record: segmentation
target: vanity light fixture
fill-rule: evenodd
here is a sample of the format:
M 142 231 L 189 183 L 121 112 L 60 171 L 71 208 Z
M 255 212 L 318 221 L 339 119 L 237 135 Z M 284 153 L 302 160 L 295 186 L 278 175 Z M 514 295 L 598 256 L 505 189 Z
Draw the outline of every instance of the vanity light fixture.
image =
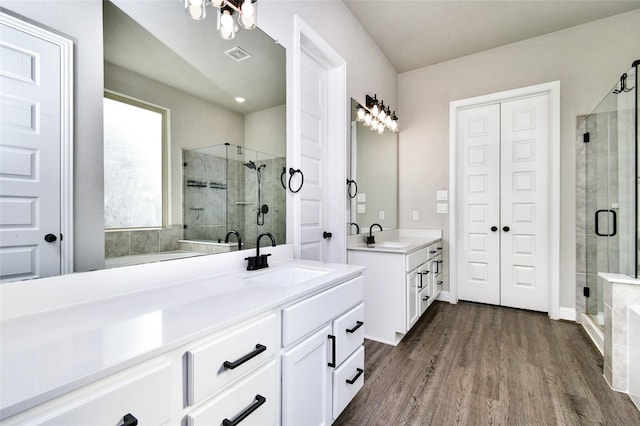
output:
M 240 28 L 251 29 L 256 27 L 257 17 L 257 0 L 185 0 L 185 10 L 193 20 L 202 20 L 206 18 L 206 10 L 207 6 L 212 6 L 218 9 L 217 14 L 217 30 L 219 35 L 222 39 L 229 40 L 233 39 Z
M 366 106 L 359 104 L 357 106 L 357 121 L 363 122 L 366 127 L 370 127 L 371 131 L 376 131 L 380 134 L 384 133 L 385 128 L 393 132 L 398 132 L 398 118 L 396 115 L 395 111 L 392 112 L 389 106 L 385 106 L 382 100 L 378 101 L 375 94 L 373 98 L 366 94 Z

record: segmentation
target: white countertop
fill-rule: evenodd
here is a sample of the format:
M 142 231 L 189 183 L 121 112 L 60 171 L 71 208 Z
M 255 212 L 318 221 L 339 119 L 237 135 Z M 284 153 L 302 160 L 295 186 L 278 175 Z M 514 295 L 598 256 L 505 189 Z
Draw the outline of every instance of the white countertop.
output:
M 363 268 L 358 266 L 294 260 L 270 265 L 269 269 L 251 272 L 241 271 L 209 276 L 126 294 L 5 320 L 0 323 L 0 420 L 43 402 L 171 350 L 243 320 L 302 298 L 359 274 Z M 319 277 L 288 287 L 252 283 L 244 278 L 274 270 L 287 264 L 332 270 Z
M 376 238 L 376 244 L 369 246 L 365 242 L 350 243 L 347 248 L 349 250 L 370 251 L 379 252 L 385 252 L 401 254 L 407 254 L 428 246 L 442 239 L 441 238 L 427 237 L 405 237 L 401 236 L 396 238 L 386 240 Z M 402 247 L 384 246 L 386 242 L 395 243 L 399 243 L 403 245 Z
M 640 279 L 634 278 L 628 275 L 615 273 L 605 273 L 601 272 L 597 274 L 606 281 L 613 284 L 617 283 L 621 284 L 640 285 Z

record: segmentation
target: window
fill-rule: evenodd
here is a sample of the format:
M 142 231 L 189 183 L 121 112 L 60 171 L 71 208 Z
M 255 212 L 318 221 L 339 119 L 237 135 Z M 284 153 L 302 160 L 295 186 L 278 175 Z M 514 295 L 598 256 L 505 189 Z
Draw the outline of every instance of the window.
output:
M 167 110 L 119 95 L 105 91 L 104 102 L 104 179 L 105 229 L 139 228 L 160 227 L 166 225 L 167 207 L 166 190 L 167 186 L 166 159 Z

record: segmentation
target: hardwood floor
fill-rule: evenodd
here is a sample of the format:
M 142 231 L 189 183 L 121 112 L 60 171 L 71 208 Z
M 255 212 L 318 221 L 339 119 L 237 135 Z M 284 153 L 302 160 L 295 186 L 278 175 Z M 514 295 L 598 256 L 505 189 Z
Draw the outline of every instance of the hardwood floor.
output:
M 640 413 L 627 395 L 611 391 L 602 375 L 602 358 L 578 324 L 549 320 L 546 314 L 464 302 L 454 305 L 437 301 L 397 347 L 370 341 L 365 341 L 365 385 L 333 425 L 593 425 L 640 425 Z

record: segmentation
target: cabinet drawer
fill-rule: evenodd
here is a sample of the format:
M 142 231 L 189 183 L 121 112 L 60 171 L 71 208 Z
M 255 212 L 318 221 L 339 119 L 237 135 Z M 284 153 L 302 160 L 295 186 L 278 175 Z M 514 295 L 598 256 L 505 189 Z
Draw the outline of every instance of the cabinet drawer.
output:
M 78 390 L 68 395 L 71 402 L 59 404 L 57 400 L 52 401 L 53 405 L 59 407 L 38 418 L 17 422 L 22 424 L 57 425 L 72 425 L 113 426 L 122 423 L 125 416 L 129 414 L 138 420 L 138 424 L 160 425 L 169 422 L 171 415 L 170 409 L 171 403 L 171 362 L 164 362 L 151 364 L 142 368 L 137 368 L 131 373 L 126 373 L 125 377 L 114 381 L 110 378 L 104 379 L 104 386 L 101 382 Z M 13 424 L 10 418 L 8 424 Z
M 334 371 L 333 376 L 333 418 L 336 419 L 357 393 L 362 387 L 364 383 L 364 348 L 362 345 L 356 352 Z
M 422 249 L 418 250 L 407 255 L 407 272 L 411 271 L 416 268 L 427 260 L 428 256 L 428 251 L 427 247 Z
M 263 426 L 270 425 L 276 425 L 279 408 L 279 392 L 278 388 L 279 378 L 275 360 L 272 360 L 253 374 L 198 408 L 187 415 L 187 425 L 195 426 L 221 425 L 225 419 L 232 421 L 243 415 L 250 412 L 242 422 L 242 426 L 257 425 Z
M 336 357 L 335 364 L 339 365 L 364 342 L 364 304 L 360 304 L 355 308 L 335 320 L 333 326 L 333 334 L 336 338 L 335 342 L 336 348 Z
M 364 297 L 363 277 L 359 276 L 345 283 L 341 284 L 293 305 L 283 309 L 283 346 L 288 346 L 319 327 L 361 302 Z
M 187 352 L 187 400 L 189 405 L 194 405 L 207 398 L 232 381 L 249 372 L 255 367 L 276 353 L 279 347 L 277 314 L 273 313 L 269 315 L 231 332 L 222 334 L 218 338 L 195 347 Z

